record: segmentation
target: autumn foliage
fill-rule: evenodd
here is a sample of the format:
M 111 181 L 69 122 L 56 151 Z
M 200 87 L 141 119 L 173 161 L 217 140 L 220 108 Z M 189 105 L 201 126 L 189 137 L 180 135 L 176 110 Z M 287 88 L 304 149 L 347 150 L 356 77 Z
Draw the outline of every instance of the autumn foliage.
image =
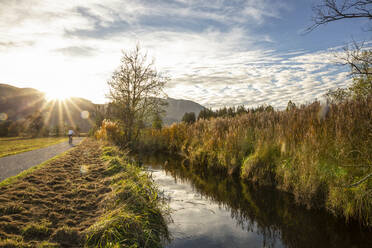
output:
M 201 119 L 190 125 L 184 123 L 174 124 L 160 130 L 152 129 L 145 129 L 141 135 L 141 150 L 146 151 L 167 152 L 173 154 L 180 154 L 184 159 L 184 165 L 196 166 L 228 175 L 238 175 L 244 180 L 263 185 L 271 185 L 285 191 L 293 193 L 299 203 L 312 207 L 325 207 L 334 214 L 358 220 L 367 225 L 372 225 L 372 180 L 362 180 L 372 172 L 372 97 L 362 99 L 346 100 L 340 103 L 322 104 L 318 102 L 298 107 L 294 106 L 281 111 L 253 111 L 233 117 L 220 117 L 207 120 Z

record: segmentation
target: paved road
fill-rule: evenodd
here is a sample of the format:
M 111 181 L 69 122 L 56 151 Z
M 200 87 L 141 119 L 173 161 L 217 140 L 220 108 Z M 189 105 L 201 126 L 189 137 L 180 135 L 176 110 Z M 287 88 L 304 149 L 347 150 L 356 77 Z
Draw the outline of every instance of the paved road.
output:
M 67 143 L 69 142 L 63 142 L 58 144 L 43 148 L 22 153 L 10 156 L 0 158 L 0 182 L 9 177 L 14 176 L 27 169 L 31 167 L 39 164 L 73 147 Z M 81 142 L 83 138 L 77 137 L 73 139 L 73 145 L 77 145 Z

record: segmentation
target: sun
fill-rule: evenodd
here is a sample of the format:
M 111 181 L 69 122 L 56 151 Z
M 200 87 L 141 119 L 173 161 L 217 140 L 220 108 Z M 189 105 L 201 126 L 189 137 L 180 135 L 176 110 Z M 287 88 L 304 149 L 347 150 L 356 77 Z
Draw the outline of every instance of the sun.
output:
M 48 90 L 44 93 L 46 93 L 46 99 L 49 101 L 65 101 L 71 97 L 69 92 L 67 90 L 59 88 L 54 88 L 49 90 Z

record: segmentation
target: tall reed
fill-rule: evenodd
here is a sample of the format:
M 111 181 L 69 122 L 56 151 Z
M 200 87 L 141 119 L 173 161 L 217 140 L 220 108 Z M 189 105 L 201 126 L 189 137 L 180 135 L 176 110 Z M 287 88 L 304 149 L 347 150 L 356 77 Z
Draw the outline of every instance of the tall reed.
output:
M 207 120 L 201 119 L 190 125 L 184 123 L 174 124 L 161 130 L 147 129 L 142 132 L 140 149 L 144 151 L 158 151 L 182 154 L 185 163 L 207 169 L 219 171 L 227 175 L 232 174 L 237 174 L 244 180 L 264 185 L 273 185 L 282 190 L 293 193 L 297 201 L 309 207 L 324 207 L 336 215 L 344 216 L 347 220 L 353 218 L 368 226 L 372 226 L 372 182 L 371 177 L 359 183 L 363 179 L 372 172 L 372 98 L 368 97 L 364 99 L 350 100 L 339 103 L 332 103 L 324 105 L 318 102 L 281 111 L 252 111 L 238 116 L 224 118 L 220 117 Z

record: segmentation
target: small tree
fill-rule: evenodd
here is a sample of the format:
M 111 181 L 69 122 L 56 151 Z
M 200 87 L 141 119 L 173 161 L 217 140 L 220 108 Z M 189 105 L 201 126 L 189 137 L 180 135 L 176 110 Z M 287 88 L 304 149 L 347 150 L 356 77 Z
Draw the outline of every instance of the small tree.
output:
M 188 124 L 191 124 L 195 122 L 196 121 L 196 117 L 194 112 L 187 113 L 187 112 L 183 115 L 182 120 L 182 121 Z
M 52 128 L 52 134 L 53 132 L 55 136 L 58 137 L 60 136 L 60 127 L 58 124 Z
M 247 113 L 247 111 L 244 106 L 245 105 L 240 105 L 242 106 L 238 106 L 236 112 L 237 115 L 241 115 Z
M 107 114 L 105 110 L 105 106 L 103 105 L 99 105 L 97 104 L 94 106 L 93 117 L 95 125 L 97 128 L 101 127 L 103 121 L 107 116 Z M 108 110 L 108 107 L 107 108 Z
M 166 95 L 163 90 L 168 78 L 164 77 L 155 70 L 153 62 L 148 62 L 147 55 L 141 53 L 139 45 L 133 51 L 123 52 L 119 68 L 113 73 L 112 78 L 108 82 L 110 90 L 108 97 L 112 102 L 111 105 L 114 108 L 113 113 L 114 118 L 118 120 L 122 125 L 124 133 L 124 143 L 136 143 L 140 130 L 144 127 L 144 123 L 149 123 L 149 119 L 156 114 L 163 112 L 162 107 L 166 104 L 164 99 Z
M 162 130 L 163 122 L 159 114 L 155 114 L 153 118 L 152 124 L 152 128 L 160 130 L 161 128 Z
M 198 117 L 198 121 L 200 119 L 209 119 L 213 117 L 215 117 L 215 115 L 214 111 L 210 108 L 203 108 L 199 113 Z
M 40 134 L 42 135 L 40 136 L 47 137 L 50 135 L 50 131 L 49 127 L 45 126 L 41 129 Z
M 12 122 L 10 126 L 8 128 L 8 136 L 14 137 L 19 136 L 20 133 L 22 129 L 23 125 L 20 121 L 14 121 L 16 122 Z
M 229 107 L 227 111 L 227 116 L 230 117 L 234 117 L 236 112 L 235 107 Z
M 3 137 L 8 136 L 8 130 L 11 125 L 12 125 L 12 121 L 6 120 L 4 121 L 0 121 L 0 137 Z
M 28 133 L 31 134 L 32 137 L 35 137 L 39 135 L 44 125 L 44 121 L 42 115 L 40 111 L 36 111 L 34 114 L 28 117 L 29 124 L 28 129 Z
M 296 109 L 296 105 L 297 104 L 293 103 L 290 99 L 287 105 L 286 110 L 287 111 L 292 111 L 290 110 Z

